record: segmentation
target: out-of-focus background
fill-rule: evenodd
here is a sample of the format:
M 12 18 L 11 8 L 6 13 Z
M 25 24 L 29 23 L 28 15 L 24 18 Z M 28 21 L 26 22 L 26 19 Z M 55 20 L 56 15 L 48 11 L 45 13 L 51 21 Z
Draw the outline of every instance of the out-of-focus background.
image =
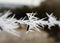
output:
M 13 12 L 13 14 L 16 14 L 16 16 L 15 17 L 18 19 L 19 19 L 19 18 L 24 17 L 26 16 L 26 13 L 37 12 L 37 15 L 36 16 L 39 17 L 40 19 L 46 17 L 46 12 L 50 14 L 53 13 L 58 19 L 60 18 L 60 0 L 44 0 L 42 1 L 42 0 L 40 1 L 40 0 L 38 0 L 36 1 L 36 0 L 29 0 L 29 1 L 25 0 L 22 1 L 20 0 L 20 1 L 19 0 L 16 0 L 16 1 L 15 0 L 12 0 L 12 1 L 9 0 L 9 1 L 8 0 L 2 0 L 2 1 L 0 0 L 0 12 L 4 12 L 5 10 L 11 10 L 11 12 Z M 22 26 L 19 29 L 21 37 L 19 38 L 19 37 L 17 37 L 10 34 L 9 33 L 3 31 L 2 32 L 0 32 L 0 43 L 56 43 L 60 41 L 60 28 L 57 27 L 54 27 L 55 28 L 55 30 L 51 30 L 50 32 L 49 30 L 41 30 L 41 32 L 34 31 L 34 32 L 29 32 L 29 34 L 26 34 L 26 27 L 25 26 Z M 18 3 L 19 2 L 19 4 Z M 24 2 L 26 2 L 24 3 Z M 15 1 L 15 2 L 14 2 Z

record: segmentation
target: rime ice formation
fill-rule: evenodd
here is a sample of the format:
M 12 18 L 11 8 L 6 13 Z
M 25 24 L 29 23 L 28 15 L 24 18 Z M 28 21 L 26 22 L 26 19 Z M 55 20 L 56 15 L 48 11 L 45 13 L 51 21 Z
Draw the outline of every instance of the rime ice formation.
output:
M 26 14 L 28 18 L 26 21 L 25 19 L 27 17 L 21 18 L 18 20 L 15 18 L 14 19 L 15 15 L 11 16 L 13 17 L 8 17 L 11 13 L 12 12 L 8 11 L 4 13 L 0 13 L 0 15 L 2 14 L 4 15 L 0 16 L 0 22 L 0 26 L 2 30 L 17 36 L 19 36 L 19 32 L 18 32 L 14 29 L 17 29 L 19 27 L 18 23 L 22 24 L 26 24 L 28 27 L 29 25 L 28 32 L 31 31 L 33 30 L 31 29 L 35 29 L 35 30 L 40 32 L 39 28 L 43 28 L 45 27 L 43 26 L 48 25 L 48 28 L 51 29 L 50 27 L 53 26 L 55 26 L 56 23 L 60 28 L 60 21 L 58 20 L 57 19 L 57 18 L 53 16 L 53 13 L 50 14 L 50 16 L 47 12 L 46 14 L 48 18 L 48 20 L 47 21 L 43 20 L 47 18 L 46 17 L 41 19 L 40 19 L 36 17 L 35 18 L 36 13 L 26 13 Z M 41 27 L 41 26 L 42 26 L 43 27 Z
M 47 13 L 46 14 L 48 17 L 48 22 L 49 30 L 51 26 L 55 26 L 56 23 L 60 28 L 60 21 L 58 20 L 57 19 L 55 16 L 54 17 L 52 12 L 50 15 Z
M 9 11 L 5 12 L 0 18 L 0 26 L 2 29 L 2 30 L 12 34 L 18 36 L 18 32 L 13 29 L 15 29 L 19 26 L 17 25 L 19 24 L 15 23 L 16 18 L 15 20 L 14 16 L 12 17 L 6 18 L 12 13 Z
M 52 13 L 49 15 L 48 13 L 45 14 L 47 15 L 48 18 L 48 20 L 46 21 L 44 19 L 46 19 L 46 17 L 45 18 L 39 19 L 39 18 L 35 17 L 36 13 L 26 13 L 28 17 L 28 20 L 24 20 L 24 18 L 22 20 L 20 19 L 19 23 L 21 23 L 21 24 L 26 24 L 29 25 L 29 30 L 31 30 L 33 28 L 40 32 L 39 28 L 42 28 L 43 27 L 44 28 L 45 25 L 48 25 L 48 27 L 49 29 L 52 29 L 50 28 L 51 26 L 55 26 L 56 23 L 60 27 L 60 21 L 59 20 L 57 20 L 57 18 L 55 16 L 53 16 L 53 13 Z M 42 27 L 40 27 L 40 26 L 42 26 Z M 41 25 L 39 26 L 39 25 Z M 39 28 L 38 28 L 39 27 Z

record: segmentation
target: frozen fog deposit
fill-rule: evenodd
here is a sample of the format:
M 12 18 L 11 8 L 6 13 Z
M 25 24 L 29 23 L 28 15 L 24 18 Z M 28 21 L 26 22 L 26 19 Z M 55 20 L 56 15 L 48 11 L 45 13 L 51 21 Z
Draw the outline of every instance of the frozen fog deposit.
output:
M 60 27 L 60 20 L 57 20 L 57 18 L 53 16 L 53 13 L 50 14 L 50 15 L 48 13 L 46 13 L 47 17 L 48 17 L 48 20 L 47 21 L 43 19 L 46 19 L 46 17 L 41 19 L 39 19 L 39 18 L 35 17 L 36 13 L 26 13 L 27 17 L 29 18 L 27 20 L 25 20 L 25 17 L 24 18 L 21 18 L 18 20 L 16 18 L 14 18 L 15 15 L 12 16 L 12 17 L 8 17 L 12 12 L 9 11 L 5 12 L 4 14 L 3 13 L 0 13 L 0 15 L 2 15 L 2 16 L 0 16 L 0 26 L 2 31 L 5 31 L 14 35 L 19 36 L 19 32 L 14 29 L 17 29 L 20 26 L 18 25 L 19 22 L 20 24 L 26 24 L 27 26 L 29 26 L 28 31 L 31 31 L 32 29 L 35 29 L 35 30 L 40 32 L 40 29 L 38 29 L 43 27 L 44 28 L 45 25 L 48 25 L 48 27 L 49 29 L 52 29 L 50 28 L 51 26 L 55 26 L 56 23 Z M 41 27 L 41 26 L 43 26 Z M 2 14 L 3 14 L 3 15 Z M 39 28 L 38 27 L 39 27 Z

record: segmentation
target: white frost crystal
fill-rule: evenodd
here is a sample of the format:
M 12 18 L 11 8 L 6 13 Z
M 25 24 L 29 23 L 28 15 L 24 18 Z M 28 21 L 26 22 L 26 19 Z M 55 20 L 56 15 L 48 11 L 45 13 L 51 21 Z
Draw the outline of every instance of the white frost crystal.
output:
M 14 30 L 17 28 L 18 28 L 18 24 L 14 22 L 17 20 L 13 17 L 9 18 L 6 18 L 12 13 L 9 11 L 5 12 L 0 18 L 0 26 L 3 30 L 4 31 L 8 32 L 14 35 L 18 36 L 18 32 Z
M 14 29 L 17 29 L 19 27 L 18 23 L 23 24 L 27 24 L 25 25 L 29 26 L 28 31 L 32 31 L 30 30 L 34 29 L 40 32 L 39 28 L 42 28 L 43 27 L 43 29 L 45 25 L 48 25 L 48 28 L 51 29 L 50 27 L 53 26 L 55 26 L 56 23 L 60 28 L 60 21 L 58 20 L 57 19 L 57 18 L 53 16 L 53 13 L 50 14 L 50 16 L 47 12 L 46 14 L 48 18 L 48 20 L 47 21 L 43 20 L 47 18 L 46 17 L 41 19 L 40 19 L 36 17 L 35 18 L 36 13 L 26 13 L 27 17 L 28 15 L 28 20 L 25 20 L 26 17 L 22 18 L 21 17 L 18 21 L 15 17 L 14 19 L 15 15 L 11 16 L 13 17 L 7 17 L 12 13 L 9 11 L 5 12 L 4 14 L 2 13 L 0 13 L 0 15 L 2 14 L 4 15 L 0 16 L 0 28 L 1 26 L 2 30 L 17 36 L 19 36 L 19 32 Z M 42 26 L 42 27 L 41 27 L 41 26 Z

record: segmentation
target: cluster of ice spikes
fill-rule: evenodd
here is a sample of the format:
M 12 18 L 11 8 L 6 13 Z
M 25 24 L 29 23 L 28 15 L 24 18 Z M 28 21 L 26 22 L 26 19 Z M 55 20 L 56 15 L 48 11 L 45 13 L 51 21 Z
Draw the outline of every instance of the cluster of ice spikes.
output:
M 28 31 L 30 31 L 30 30 L 34 29 L 40 32 L 39 28 L 42 28 L 43 27 L 44 28 L 45 25 L 48 25 L 48 27 L 49 29 L 52 29 L 50 28 L 51 26 L 55 26 L 56 23 L 60 27 L 60 21 L 56 19 L 58 19 L 53 16 L 53 13 L 51 13 L 50 15 L 48 13 L 45 14 L 47 15 L 48 19 L 47 21 L 43 19 L 46 19 L 46 17 L 45 18 L 39 19 L 39 18 L 35 17 L 36 13 L 26 13 L 28 17 L 28 20 L 25 19 L 26 17 L 23 18 L 20 18 L 18 21 L 16 18 L 14 18 L 15 17 L 15 15 L 12 16 L 12 17 L 8 17 L 13 12 L 7 11 L 7 12 L 5 12 L 4 14 L 3 13 L 0 13 L 0 15 L 2 15 L 2 16 L 0 16 L 0 27 L 1 27 L 1 30 L 8 32 L 9 33 L 13 34 L 13 35 L 19 36 L 19 32 L 16 31 L 15 29 L 17 29 L 19 27 L 19 24 L 18 23 L 20 23 L 20 24 L 26 24 L 27 26 L 29 26 Z M 42 27 L 39 26 L 42 26 Z M 3 14 L 3 15 L 2 15 Z M 39 27 L 39 28 L 38 27 Z
M 1 15 L 3 16 L 0 16 L 0 29 L 7 32 L 12 34 L 18 36 L 18 32 L 14 30 L 18 28 L 18 24 L 14 22 L 16 22 L 16 20 L 13 15 L 13 17 L 6 18 L 13 12 L 7 11 L 7 12 L 3 13 L 5 14 L 1 13 L 0 14 Z

